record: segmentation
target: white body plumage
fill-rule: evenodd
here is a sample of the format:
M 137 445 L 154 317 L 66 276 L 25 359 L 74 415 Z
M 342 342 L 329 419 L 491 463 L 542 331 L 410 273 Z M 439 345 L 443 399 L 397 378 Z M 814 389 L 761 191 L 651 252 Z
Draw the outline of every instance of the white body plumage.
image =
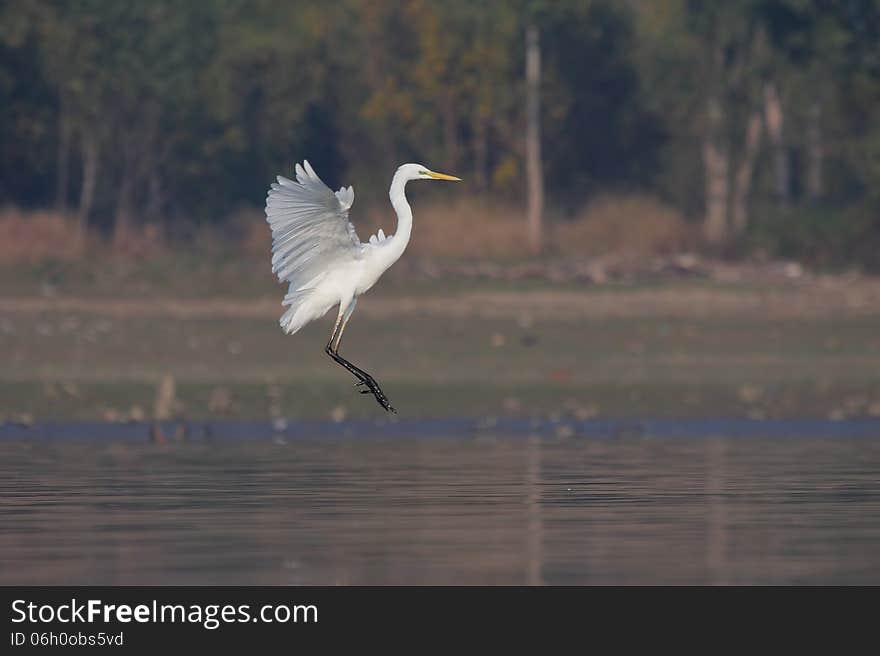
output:
M 380 231 L 365 243 L 361 242 L 347 216 L 354 199 L 353 187 L 343 188 L 334 193 L 321 181 L 308 162 L 304 161 L 302 166 L 296 165 L 296 182 L 278 175 L 278 183 L 272 184 L 266 203 L 266 218 L 272 229 L 273 247 L 272 269 L 281 282 L 289 282 L 290 286 L 283 303 L 288 308 L 281 317 L 280 324 L 286 333 L 294 333 L 313 320 L 321 317 L 338 304 L 340 319 L 346 321 L 354 309 L 358 297 L 370 289 L 384 272 L 402 255 L 410 239 L 413 215 L 405 196 L 405 185 L 409 180 L 424 179 L 459 180 L 455 177 L 433 172 L 419 164 L 404 164 L 398 168 L 393 178 L 389 192 L 391 203 L 397 215 L 398 223 L 396 233 L 387 237 Z

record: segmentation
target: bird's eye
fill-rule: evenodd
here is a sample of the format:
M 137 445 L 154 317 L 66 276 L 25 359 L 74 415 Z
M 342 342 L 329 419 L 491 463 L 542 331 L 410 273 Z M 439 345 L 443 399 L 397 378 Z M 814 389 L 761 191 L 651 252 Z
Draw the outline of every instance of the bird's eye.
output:
M 419 173 L 419 175 L 428 175 L 428 171 L 424 170 L 420 170 Z

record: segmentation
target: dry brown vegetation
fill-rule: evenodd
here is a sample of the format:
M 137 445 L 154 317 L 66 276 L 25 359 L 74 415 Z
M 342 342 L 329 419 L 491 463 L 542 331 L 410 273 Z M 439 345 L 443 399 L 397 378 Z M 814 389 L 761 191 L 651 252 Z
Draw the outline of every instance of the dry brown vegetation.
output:
M 150 224 L 132 228 L 121 242 L 118 238 L 111 247 L 107 240 L 94 233 L 83 236 L 75 219 L 50 211 L 25 212 L 8 207 L 0 213 L 0 264 L 36 263 L 47 260 L 74 261 L 83 257 L 106 257 L 115 254 L 144 258 L 167 253 L 170 243 L 181 242 L 186 249 L 209 253 L 224 252 L 260 256 L 270 251 L 270 236 L 261 210 L 254 208 L 234 212 L 226 221 L 174 230 L 181 238 L 168 240 L 161 226 Z M 572 218 L 547 218 L 546 247 L 550 255 L 579 256 L 611 255 L 634 256 L 666 255 L 697 247 L 696 230 L 676 210 L 649 196 L 606 196 L 595 200 Z M 527 257 L 524 209 L 513 202 L 466 197 L 450 200 L 425 199 L 418 203 L 410 253 L 427 258 L 506 260 Z M 366 240 L 381 227 L 388 235 L 396 229 L 396 220 L 391 209 L 384 205 L 354 209 L 352 218 L 362 239 Z
M 167 251 L 167 242 L 160 226 L 154 223 L 131 227 L 123 236 L 117 236 L 111 247 L 109 240 L 92 230 L 84 230 L 76 217 L 52 210 L 25 211 L 14 207 L 7 207 L 0 210 L 0 265 L 38 264 L 46 261 L 73 262 L 87 258 L 102 258 L 120 255 L 127 257 L 148 258 Z
M 557 252 L 567 255 L 599 255 L 606 254 L 631 255 L 653 255 L 674 253 L 692 249 L 697 246 L 696 231 L 677 210 L 650 196 L 603 196 L 588 204 L 573 220 L 557 222 L 553 229 L 553 246 Z
M 571 219 L 558 218 L 546 221 L 547 249 L 549 253 L 570 256 L 589 256 L 607 254 L 647 256 L 679 252 L 697 247 L 697 232 L 678 211 L 650 196 L 604 196 L 592 202 Z M 525 236 L 526 219 L 523 207 L 516 204 L 472 198 L 465 198 L 447 202 L 432 202 L 419 205 L 410 249 L 417 255 L 435 258 L 512 258 L 525 257 L 529 251 Z M 393 218 L 389 218 L 390 212 L 384 209 L 370 210 L 367 221 L 359 222 L 363 237 L 374 232 L 378 225 L 393 226 Z
M 512 204 L 484 201 L 473 198 L 463 198 L 448 202 L 433 202 L 421 204 L 416 210 L 415 223 L 411 245 L 413 253 L 421 256 L 459 258 L 510 258 L 526 256 L 528 247 L 525 234 L 526 219 L 522 208 Z
M 96 245 L 99 251 L 103 250 L 106 256 L 111 256 L 141 259 L 148 259 L 165 253 L 168 249 L 168 242 L 163 227 L 156 223 L 148 223 L 138 226 L 130 226 L 124 233 L 114 235 L 112 243 L 112 249 L 106 250 L 107 243 L 96 235 L 92 235 L 92 243 Z
M 24 212 L 14 208 L 4 208 L 0 213 L 0 262 L 11 264 L 36 263 L 51 259 L 62 261 L 70 261 L 82 258 L 86 252 L 87 240 L 74 220 L 61 214 L 47 211 Z

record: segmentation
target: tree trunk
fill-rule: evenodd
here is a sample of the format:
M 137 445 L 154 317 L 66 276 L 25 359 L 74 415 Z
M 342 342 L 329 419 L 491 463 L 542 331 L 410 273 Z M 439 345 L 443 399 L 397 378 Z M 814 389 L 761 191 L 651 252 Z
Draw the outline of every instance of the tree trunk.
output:
M 747 227 L 748 217 L 748 209 L 747 205 L 749 192 L 751 188 L 753 173 L 760 145 L 762 129 L 762 120 L 761 115 L 757 110 L 750 114 L 746 130 L 746 136 L 742 158 L 736 173 L 732 202 L 732 225 L 734 234 L 739 234 Z
M 784 141 L 784 114 L 780 98 L 775 83 L 771 81 L 765 84 L 764 90 L 765 110 L 765 118 L 769 140 L 773 149 L 773 163 L 775 186 L 775 194 L 779 202 L 784 205 L 790 201 L 790 174 L 789 163 Z
M 69 189 L 71 122 L 69 114 L 69 104 L 66 98 L 66 94 L 62 92 L 60 97 L 59 120 L 59 137 L 57 154 L 56 203 L 57 210 L 66 215 Z
M 715 97 L 709 99 L 707 110 L 706 129 L 703 140 L 703 157 L 705 188 L 705 205 L 704 236 L 710 244 L 720 244 L 726 240 L 728 225 L 727 214 L 729 190 L 729 157 L 726 147 L 720 144 L 721 139 L 719 128 L 723 120 L 723 116 L 720 104 Z
M 89 217 L 93 204 L 96 186 L 99 161 L 99 154 L 98 143 L 93 133 L 86 131 L 82 138 L 82 159 L 83 175 L 77 215 L 77 221 L 81 235 L 84 236 L 87 230 Z
M 158 152 L 159 123 L 160 111 L 157 102 L 143 106 L 141 119 L 136 129 L 122 130 L 120 134 L 121 166 L 121 173 L 118 190 L 114 229 L 114 243 L 118 246 L 126 246 L 132 236 L 132 230 L 135 220 L 143 216 L 143 206 L 139 205 L 137 211 L 134 204 L 144 197 L 140 181 L 149 180 L 159 159 Z
M 526 167 L 528 186 L 528 230 L 529 244 L 532 254 L 538 254 L 542 251 L 543 221 L 543 183 L 540 126 L 540 59 L 539 36 L 537 28 L 531 25 L 526 32 L 526 80 L 527 102 L 526 151 Z
M 812 200 L 817 200 L 823 195 L 824 191 L 823 169 L 824 149 L 821 130 L 821 104 L 817 101 L 811 105 L 808 118 L 808 132 L 807 136 L 808 146 L 807 195 Z

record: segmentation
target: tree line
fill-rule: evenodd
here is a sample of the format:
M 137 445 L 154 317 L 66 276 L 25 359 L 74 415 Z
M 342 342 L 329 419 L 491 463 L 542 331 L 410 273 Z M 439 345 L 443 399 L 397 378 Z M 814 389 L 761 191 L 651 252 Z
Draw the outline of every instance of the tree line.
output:
M 260 205 L 271 177 L 306 156 L 331 185 L 356 181 L 360 200 L 380 200 L 394 166 L 404 161 L 420 161 L 467 178 L 475 193 L 525 202 L 527 99 L 526 36 L 531 30 L 540 46 L 540 165 L 547 208 L 563 218 L 600 192 L 649 192 L 682 210 L 713 248 L 760 247 L 785 254 L 824 253 L 830 261 L 876 261 L 880 237 L 880 13 L 877 0 L 733 0 L 721 3 L 692 0 L 473 1 L 381 0 L 298 1 L 238 0 L 111 2 L 107 0 L 0 1 L 0 203 L 56 207 L 81 223 L 121 235 L 139 221 L 219 221 L 239 207 Z

